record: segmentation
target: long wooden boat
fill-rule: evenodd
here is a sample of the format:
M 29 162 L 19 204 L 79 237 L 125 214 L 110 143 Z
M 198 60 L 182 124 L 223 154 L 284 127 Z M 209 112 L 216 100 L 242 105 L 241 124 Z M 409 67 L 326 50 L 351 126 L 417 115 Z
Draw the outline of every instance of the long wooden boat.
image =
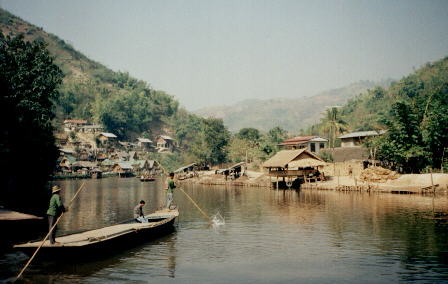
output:
M 147 223 L 138 223 L 133 220 L 128 222 L 85 232 L 56 237 L 57 244 L 50 244 L 48 239 L 43 245 L 39 254 L 45 258 L 65 258 L 69 255 L 72 257 L 89 257 L 118 252 L 122 248 L 128 248 L 170 232 L 174 231 L 174 220 L 179 214 L 178 209 L 172 210 L 165 209 L 145 216 L 150 221 Z M 22 251 L 27 254 L 31 254 L 42 244 L 41 240 L 36 242 L 31 242 L 15 245 L 14 248 Z
M 155 177 L 151 176 L 141 176 L 140 179 L 140 181 L 144 182 L 151 181 L 155 181 Z

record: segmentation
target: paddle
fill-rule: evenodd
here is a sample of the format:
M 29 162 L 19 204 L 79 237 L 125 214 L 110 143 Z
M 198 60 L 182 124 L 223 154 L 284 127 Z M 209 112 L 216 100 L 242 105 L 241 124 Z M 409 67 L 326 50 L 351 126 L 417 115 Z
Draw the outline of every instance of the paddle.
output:
M 45 237 L 40 245 L 36 250 L 17 276 L 12 282 L 16 282 L 22 275 L 27 268 L 35 257 L 50 235 L 55 228 L 58 223 L 61 219 L 64 214 L 64 212 L 62 212 L 60 216 L 58 218 Z M 83 188 L 85 183 L 85 181 L 84 181 L 79 188 L 71 200 L 67 208 L 68 210 L 72 204 L 72 203 Z

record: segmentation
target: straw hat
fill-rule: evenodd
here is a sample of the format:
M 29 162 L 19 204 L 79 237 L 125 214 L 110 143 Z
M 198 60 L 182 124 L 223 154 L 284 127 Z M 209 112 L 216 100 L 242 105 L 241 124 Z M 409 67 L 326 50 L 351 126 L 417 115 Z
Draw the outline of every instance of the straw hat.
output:
M 52 187 L 52 193 L 55 193 L 60 191 L 62 189 L 57 185 L 56 185 Z

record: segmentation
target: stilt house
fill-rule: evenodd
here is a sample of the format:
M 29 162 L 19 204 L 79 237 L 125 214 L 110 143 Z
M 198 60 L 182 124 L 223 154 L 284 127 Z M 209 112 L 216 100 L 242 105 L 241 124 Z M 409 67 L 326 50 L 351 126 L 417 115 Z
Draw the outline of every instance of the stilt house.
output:
M 263 168 L 268 169 L 268 175 L 276 178 L 276 186 L 278 189 L 279 178 L 281 182 L 288 184 L 292 183 L 297 180 L 301 182 L 308 182 L 311 180 L 317 180 L 322 178 L 320 174 L 319 167 L 323 167 L 327 164 L 317 156 L 306 149 L 301 149 L 299 150 L 283 150 L 279 152 L 263 164 Z

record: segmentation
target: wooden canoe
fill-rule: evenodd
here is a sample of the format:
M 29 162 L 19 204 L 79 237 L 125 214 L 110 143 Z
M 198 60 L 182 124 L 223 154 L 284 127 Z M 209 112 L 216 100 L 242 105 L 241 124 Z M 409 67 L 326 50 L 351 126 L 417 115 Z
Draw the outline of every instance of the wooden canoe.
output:
M 145 177 L 141 176 L 143 177 L 140 177 L 140 181 L 144 182 L 151 181 L 155 181 L 155 178 L 153 176 L 149 176 Z
M 59 244 L 50 244 L 48 239 L 43 245 L 39 254 L 47 258 L 56 258 L 60 257 L 65 258 L 69 255 L 74 257 L 78 256 L 85 257 L 89 257 L 118 252 L 119 248 L 128 248 L 143 242 L 151 240 L 162 235 L 173 231 L 173 226 L 175 218 L 179 215 L 178 210 L 172 210 L 164 209 L 146 216 L 150 222 L 146 223 L 138 223 L 133 221 L 84 232 L 57 237 L 56 240 Z M 22 251 L 27 254 L 31 254 L 41 245 L 41 241 L 31 242 L 15 245 L 14 248 Z

